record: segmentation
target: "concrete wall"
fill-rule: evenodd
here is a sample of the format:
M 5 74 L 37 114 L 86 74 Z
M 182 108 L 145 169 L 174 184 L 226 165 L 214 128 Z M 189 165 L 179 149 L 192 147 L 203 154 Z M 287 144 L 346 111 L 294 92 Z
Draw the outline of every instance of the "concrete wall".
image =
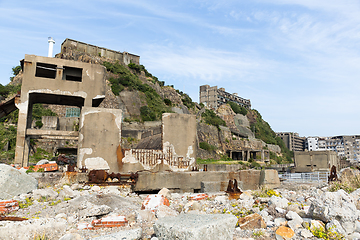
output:
M 230 172 L 226 171 L 212 172 L 196 172 L 159 172 L 155 173 L 145 172 L 140 172 L 138 180 L 135 186 L 135 191 L 145 191 L 158 190 L 164 188 L 164 187 L 173 190 L 177 190 L 181 192 L 190 191 L 199 191 L 201 188 L 201 182 L 216 182 L 221 184 L 230 180 L 237 179 L 237 181 L 242 182 L 243 191 L 244 190 L 252 189 L 251 190 L 259 189 L 262 185 L 269 187 L 275 188 L 280 186 L 280 182 L 276 170 L 241 170 L 243 171 Z
M 78 155 L 78 167 L 80 168 L 84 166 L 88 169 L 107 169 L 111 172 L 119 172 L 119 165 L 117 159 L 117 149 L 121 141 L 121 120 L 122 114 L 121 110 L 117 109 L 94 108 L 90 107 L 83 107 L 80 119 L 80 125 Z
M 163 133 L 162 137 L 163 145 L 164 152 L 170 151 L 167 149 L 173 148 L 174 155 L 190 160 L 190 167 L 195 161 L 197 145 L 196 136 L 197 129 L 196 126 L 196 116 L 194 115 L 183 114 L 169 113 L 164 113 L 162 117 L 162 129 Z
M 28 160 L 30 140 L 31 135 L 27 132 L 31 128 L 32 116 L 32 106 L 36 103 L 41 103 L 76 106 L 80 107 L 85 106 L 89 107 L 98 106 L 105 97 L 105 79 L 106 67 L 99 65 L 54 58 L 43 57 L 32 55 L 25 55 L 25 58 L 22 62 L 23 76 L 20 102 L 16 103 L 16 106 L 19 110 L 16 150 L 15 157 L 15 165 L 28 166 Z M 45 133 L 51 135 L 58 135 L 54 129 Z M 32 128 L 32 136 L 36 135 L 35 131 L 39 131 Z M 66 138 L 66 134 L 62 133 L 62 138 Z
M 295 159 L 295 171 L 298 172 L 302 172 L 325 171 L 330 171 L 330 169 L 334 164 L 338 170 L 340 166 L 340 164 L 339 159 L 336 153 L 337 152 L 329 151 L 319 151 L 299 152 L 295 151 L 294 153 Z

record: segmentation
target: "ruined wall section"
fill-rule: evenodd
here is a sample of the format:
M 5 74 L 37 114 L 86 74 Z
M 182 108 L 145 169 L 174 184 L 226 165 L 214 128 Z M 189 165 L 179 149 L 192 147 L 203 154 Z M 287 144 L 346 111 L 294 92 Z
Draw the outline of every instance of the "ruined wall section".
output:
M 90 170 L 93 169 L 101 169 L 108 170 L 111 172 L 119 172 L 119 164 L 117 161 L 117 148 L 119 147 L 121 140 L 121 121 L 122 115 L 121 110 L 113 109 L 96 108 L 88 107 L 83 107 L 80 119 L 80 123 L 78 155 L 78 168 L 82 168 L 83 166 Z

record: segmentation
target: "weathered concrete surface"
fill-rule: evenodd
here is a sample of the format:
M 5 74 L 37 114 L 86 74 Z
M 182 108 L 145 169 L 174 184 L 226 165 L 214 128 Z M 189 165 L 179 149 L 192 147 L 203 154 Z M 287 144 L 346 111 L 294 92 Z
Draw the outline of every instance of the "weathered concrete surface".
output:
M 141 227 L 136 229 L 126 230 L 115 233 L 94 238 L 91 238 L 91 240 L 119 240 L 117 239 L 126 240 L 134 240 L 141 239 L 142 231 Z
M 172 190 L 188 191 L 192 192 L 194 190 L 201 191 L 201 182 L 227 182 L 230 180 L 236 179 L 238 182 L 242 182 L 243 190 L 253 189 L 259 189 L 260 185 L 261 170 L 242 170 L 242 171 L 232 172 L 221 171 L 217 172 L 204 172 L 200 171 L 188 172 L 140 172 L 139 177 L 134 190 L 138 191 L 159 190 L 163 188 L 174 189 Z M 272 184 L 269 178 L 267 184 Z M 277 186 L 275 183 L 273 186 Z
M 29 173 L 28 175 L 34 178 L 39 182 L 38 186 L 39 188 L 43 188 L 51 186 L 55 186 L 57 184 L 66 184 L 83 183 L 88 181 L 88 177 L 87 173 L 67 172 L 43 172 L 45 173 L 39 172 L 35 172 L 33 173 Z
M 20 102 L 16 102 L 16 106 L 19 110 L 15 159 L 15 163 L 24 166 L 28 166 L 28 161 L 30 138 L 26 133 L 27 129 L 31 128 L 32 116 L 32 108 L 34 103 L 43 103 L 75 106 L 80 107 L 85 106 L 89 107 L 98 106 L 105 97 L 105 78 L 106 68 L 100 65 L 53 58 L 42 57 L 33 55 L 25 55 L 25 59 L 22 62 L 23 78 L 21 90 L 21 97 Z
M 203 181 L 205 182 L 201 182 L 201 192 L 204 193 L 212 193 L 216 192 L 225 191 L 227 190 L 228 182 L 223 182 L 207 181 Z M 243 189 L 243 184 L 242 182 L 238 182 L 238 187 L 241 189 Z
M 194 115 L 183 114 L 169 113 L 164 113 L 162 117 L 162 136 L 164 153 L 168 151 L 168 149 L 173 148 L 174 154 L 179 157 L 183 157 L 184 161 L 188 161 L 188 170 L 195 163 L 196 151 L 197 146 L 196 135 L 196 116 Z M 169 164 L 171 168 L 172 164 Z
M 198 215 L 194 214 L 181 214 L 175 217 L 165 217 L 155 222 L 154 227 L 155 232 L 158 239 L 177 239 L 196 240 L 200 239 L 204 240 L 211 239 L 225 240 L 232 239 L 237 219 L 234 215 L 224 214 Z
M 101 108 L 83 107 L 80 120 L 80 126 L 78 154 L 78 167 L 80 168 L 84 166 L 88 169 L 103 169 L 108 170 L 111 172 L 119 172 L 119 168 L 117 160 L 117 156 L 116 152 L 118 147 L 121 142 L 121 121 L 122 111 L 118 109 L 109 109 Z
M 280 182 L 278 174 L 279 173 L 275 170 L 262 170 L 260 176 L 260 185 L 261 185 L 267 188 L 276 188 L 280 186 Z
M 334 165 L 338 169 L 340 169 L 340 162 L 339 157 L 338 157 L 336 152 L 330 151 L 316 151 L 302 152 L 296 151 L 294 152 L 295 164 L 295 172 L 302 172 L 325 171 L 330 171 L 330 168 Z
M 37 188 L 38 183 L 36 179 L 32 177 L 25 173 L 21 172 L 18 170 L 8 165 L 4 164 L 0 164 L 0 199 L 11 199 L 11 198 L 20 194 L 28 193 Z

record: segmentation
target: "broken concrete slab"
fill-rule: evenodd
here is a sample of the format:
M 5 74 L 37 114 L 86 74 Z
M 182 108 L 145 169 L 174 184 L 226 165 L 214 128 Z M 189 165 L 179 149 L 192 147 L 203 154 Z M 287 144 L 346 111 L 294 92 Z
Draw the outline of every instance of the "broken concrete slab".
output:
M 142 231 L 142 229 L 141 228 L 137 228 L 135 229 L 120 231 L 116 233 L 108 235 L 106 235 L 94 238 L 91 238 L 91 240 L 115 240 L 119 239 L 124 240 L 134 240 L 141 239 Z
M 8 165 L 4 164 L 0 164 L 0 199 L 9 199 L 15 196 L 26 193 L 30 192 L 35 189 L 37 189 L 38 183 L 36 179 L 32 177 L 25 173 L 21 172 L 18 170 Z
M 221 214 L 210 214 L 212 215 L 204 214 L 200 215 L 190 214 L 181 214 L 175 217 L 165 217 L 155 222 L 154 227 L 155 232 L 158 239 L 185 239 L 189 240 L 202 239 L 204 240 L 209 239 L 216 239 L 220 240 L 224 239 L 232 239 L 235 226 L 237 222 L 237 218 L 233 215 Z

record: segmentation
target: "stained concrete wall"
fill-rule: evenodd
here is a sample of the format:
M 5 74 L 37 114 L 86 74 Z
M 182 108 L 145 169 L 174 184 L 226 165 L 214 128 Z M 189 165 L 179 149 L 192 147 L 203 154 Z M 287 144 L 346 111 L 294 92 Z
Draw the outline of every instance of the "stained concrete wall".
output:
M 77 107 L 88 106 L 86 107 L 98 106 L 105 97 L 105 81 L 106 67 L 96 64 L 92 64 L 61 59 L 44 57 L 32 55 L 26 55 L 22 61 L 23 77 L 20 102 L 15 104 L 19 111 L 15 158 L 15 165 L 28 166 L 28 160 L 30 141 L 31 135 L 27 132 L 31 128 L 32 116 L 32 106 L 36 103 L 44 103 L 62 105 L 79 106 Z M 45 134 L 52 135 L 57 135 L 56 131 L 49 131 Z M 34 137 L 36 130 L 31 129 Z M 66 134 L 62 134 L 62 138 L 66 138 Z
M 280 186 L 280 182 L 276 171 L 272 170 L 240 170 L 242 171 L 230 172 L 226 171 L 210 172 L 199 171 L 189 172 L 159 172 L 155 173 L 145 172 L 140 172 L 138 180 L 135 186 L 135 191 L 145 191 L 158 190 L 164 188 L 164 187 L 173 190 L 183 192 L 187 191 L 189 192 L 201 190 L 201 182 L 216 182 L 220 185 L 231 180 L 236 179 L 237 181 L 242 183 L 243 190 L 254 190 L 258 189 L 262 186 L 265 186 L 275 188 Z
M 122 111 L 118 109 L 109 109 L 101 108 L 83 107 L 80 118 L 79 128 L 80 126 L 78 149 L 78 167 L 80 168 L 84 166 L 88 169 L 105 169 L 110 171 L 108 172 L 119 172 L 119 168 L 117 158 L 117 149 L 121 141 L 121 123 Z
M 191 166 L 195 161 L 197 144 L 196 139 L 196 134 L 197 130 L 196 125 L 196 116 L 194 115 L 183 114 L 169 113 L 164 113 L 162 117 L 163 144 L 164 152 L 168 148 L 173 147 L 175 154 L 186 159 L 191 159 Z
M 340 170 L 340 162 L 339 157 L 338 157 L 336 152 L 332 151 L 316 151 L 302 152 L 296 151 L 294 152 L 295 162 L 295 172 L 302 172 L 325 171 L 330 171 L 330 169 L 334 164 L 338 170 L 339 168 Z

